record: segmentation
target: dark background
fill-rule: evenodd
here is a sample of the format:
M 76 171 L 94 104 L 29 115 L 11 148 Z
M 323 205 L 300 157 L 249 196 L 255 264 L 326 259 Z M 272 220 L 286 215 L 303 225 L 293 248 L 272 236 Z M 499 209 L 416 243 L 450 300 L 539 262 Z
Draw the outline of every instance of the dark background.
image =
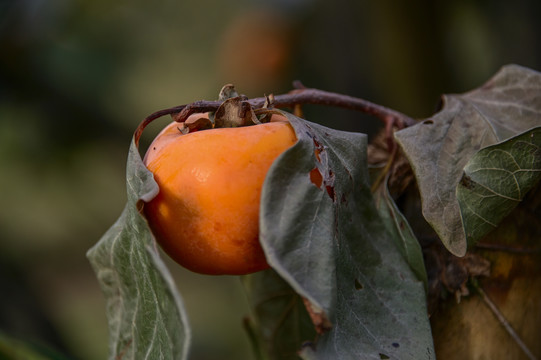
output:
M 185 1 L 37 0 L 0 0 L 0 332 L 32 343 L 45 344 L 75 359 L 104 359 L 107 354 L 107 330 L 103 298 L 85 253 L 118 217 L 126 201 L 124 179 L 126 156 L 132 133 L 140 120 L 153 111 L 202 99 L 214 100 L 223 83 L 232 83 L 249 97 L 288 92 L 293 80 L 299 79 L 307 86 L 362 97 L 418 118 L 429 117 L 436 109 L 441 93 L 462 93 L 480 85 L 504 65 L 512 62 L 541 71 L 541 7 L 538 0 L 492 1 L 289 0 L 246 1 L 196 0 Z M 185 302 L 193 329 L 192 359 L 243 359 L 251 356 L 240 322 L 247 310 L 237 277 L 211 277 L 192 274 L 170 264 Z M 307 106 L 306 118 L 335 128 L 372 134 L 379 125 L 377 120 L 344 110 Z M 146 143 L 169 119 L 157 120 L 144 135 Z

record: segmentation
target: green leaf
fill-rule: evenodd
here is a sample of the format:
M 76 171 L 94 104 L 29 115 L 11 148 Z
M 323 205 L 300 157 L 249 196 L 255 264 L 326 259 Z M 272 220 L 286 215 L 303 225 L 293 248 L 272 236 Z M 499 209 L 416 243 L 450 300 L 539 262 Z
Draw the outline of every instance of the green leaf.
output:
M 541 74 L 532 70 L 514 65 L 503 67 L 491 80 L 479 88 L 464 94 L 443 96 L 444 106 L 440 112 L 416 125 L 397 132 L 395 136 L 408 158 L 415 173 L 422 199 L 423 215 L 435 230 L 448 250 L 458 256 L 463 256 L 467 249 L 467 240 L 455 192 L 464 168 L 473 155 L 483 148 L 506 140 L 519 134 L 541 125 Z
M 250 326 L 250 330 L 253 334 L 253 340 L 258 360 L 267 359 L 285 360 L 292 359 L 299 359 L 297 354 L 300 345 L 315 338 L 315 332 L 314 327 L 304 306 L 302 298 L 273 270 L 268 270 L 242 277 L 243 283 L 246 289 L 250 306 L 253 310 L 245 325 Z
M 135 143 L 131 142 L 127 167 L 127 182 L 128 202 L 121 216 L 93 248 L 89 250 L 87 255 L 94 269 L 106 298 L 106 310 L 110 334 L 110 359 L 186 359 L 190 334 L 182 302 L 178 294 L 173 281 L 158 253 L 157 248 L 146 221 L 137 209 L 140 200 L 149 201 L 159 192 L 151 174 L 143 164 Z
M 426 292 L 428 289 L 428 279 L 423 257 L 422 249 L 407 220 L 398 208 L 388 190 L 386 180 L 378 189 L 375 194 L 375 200 L 376 206 L 387 230 L 392 234 L 392 238 L 396 243 L 402 255 L 406 260 L 418 279 L 423 282 Z
M 457 187 L 456 192 L 462 219 L 469 243 L 473 245 L 481 238 L 496 227 L 519 203 L 524 197 L 541 179 L 541 128 L 536 128 L 521 135 L 481 150 L 473 156 L 465 167 L 462 177 Z
M 260 238 L 269 262 L 275 271 L 300 295 L 311 303 L 311 310 L 319 316 L 322 324 L 330 323 L 330 330 L 324 326 L 318 330 L 322 333 L 313 349 L 305 346 L 301 356 L 320 359 L 359 358 L 380 360 L 382 355 L 403 359 L 431 359 L 434 354 L 423 285 L 414 274 L 380 218 L 369 189 L 365 135 L 338 131 L 307 122 L 284 112 L 294 127 L 299 141 L 276 160 L 266 178 L 262 193 Z M 309 174 L 315 167 L 319 170 L 324 180 L 320 189 L 312 183 Z

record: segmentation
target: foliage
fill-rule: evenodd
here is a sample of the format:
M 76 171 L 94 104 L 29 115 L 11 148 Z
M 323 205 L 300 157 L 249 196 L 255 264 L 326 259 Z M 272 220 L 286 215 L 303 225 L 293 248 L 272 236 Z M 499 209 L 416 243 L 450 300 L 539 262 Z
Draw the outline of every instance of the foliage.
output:
M 278 159 L 268 173 L 262 196 L 261 240 L 270 264 L 301 296 L 308 299 L 318 329 L 322 334 L 317 343 L 317 352 L 305 347 L 303 355 L 308 358 L 339 358 L 356 354 L 368 359 L 379 359 L 381 354 L 395 357 L 419 359 L 420 354 L 431 353 L 432 346 L 422 283 L 414 274 L 379 217 L 370 192 L 366 158 L 366 135 L 336 131 L 287 115 L 298 136 L 298 143 Z M 323 176 L 322 190 L 310 183 L 309 173 L 315 166 Z
M 473 156 L 481 149 L 494 144 L 502 142 L 540 125 L 541 111 L 541 73 L 513 65 L 505 67 L 482 87 L 462 95 L 445 95 L 443 109 L 436 115 L 396 134 L 397 139 L 408 157 L 415 172 L 423 203 L 423 215 L 436 231 L 450 252 L 462 257 L 467 249 L 468 242 L 472 244 L 487 232 L 477 233 L 474 239 L 471 235 L 472 229 L 464 229 L 456 189 L 463 176 L 463 170 Z M 493 181 L 499 182 L 499 174 L 492 172 Z M 498 224 L 498 219 L 488 219 L 489 223 Z M 466 220 L 467 226 L 471 225 L 470 221 Z
M 294 128 L 299 141 L 276 160 L 268 174 L 263 189 L 260 217 L 260 239 L 272 269 L 244 278 L 252 309 L 247 325 L 257 354 L 263 359 L 295 358 L 297 354 L 306 359 L 319 359 L 359 357 L 369 359 L 435 359 L 426 306 L 426 276 L 420 245 L 383 183 L 372 195 L 369 185 L 365 135 L 332 130 L 285 113 Z M 486 233 L 485 225 L 495 226 L 540 179 L 539 133 L 541 106 L 541 74 L 515 66 L 508 66 L 481 88 L 466 94 L 446 96 L 444 108 L 433 117 L 396 133 L 396 137 L 412 164 L 423 201 L 423 213 L 451 252 L 463 256 L 468 246 Z M 128 204 L 120 219 L 88 254 L 108 299 L 108 314 L 111 333 L 111 358 L 133 359 L 145 356 L 182 359 L 187 355 L 189 332 L 182 305 L 168 273 L 160 259 L 148 227 L 139 212 L 138 203 L 156 195 L 156 186 L 132 142 L 128 162 Z M 320 187 L 310 181 L 310 174 L 316 168 L 324 180 Z
M 541 128 L 538 127 L 498 144 L 484 148 L 475 154 L 467 163 L 460 181 L 456 189 L 456 194 L 465 231 L 470 243 L 474 243 L 490 231 L 496 228 L 501 221 L 523 200 L 526 195 L 538 182 L 541 176 Z
M 138 209 L 138 202 L 151 199 L 158 193 L 158 188 L 150 173 L 144 166 L 134 142 L 132 142 L 128 158 L 127 175 L 128 202 L 121 216 L 97 244 L 88 252 L 88 256 L 95 270 L 107 300 L 107 314 L 109 322 L 111 358 L 132 359 L 144 357 L 150 358 L 171 359 L 185 358 L 190 334 L 181 300 L 167 269 L 161 260 L 147 224 Z

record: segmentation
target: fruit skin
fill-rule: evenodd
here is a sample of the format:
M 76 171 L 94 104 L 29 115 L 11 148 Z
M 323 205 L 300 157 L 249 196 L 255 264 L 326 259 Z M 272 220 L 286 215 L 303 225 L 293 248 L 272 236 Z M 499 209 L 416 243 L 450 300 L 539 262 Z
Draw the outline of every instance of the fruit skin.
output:
M 158 135 L 148 149 L 143 162 L 153 174 L 160 189 L 159 194 L 144 206 L 144 212 L 154 235 L 165 252 L 179 264 L 194 272 L 206 274 L 226 274 L 237 275 L 255 272 L 269 267 L 259 241 L 259 211 L 261 191 L 265 177 L 271 165 L 278 156 L 296 142 L 294 130 L 288 122 L 278 121 L 254 126 L 205 130 L 182 135 L 178 129 L 179 123 L 171 123 Z

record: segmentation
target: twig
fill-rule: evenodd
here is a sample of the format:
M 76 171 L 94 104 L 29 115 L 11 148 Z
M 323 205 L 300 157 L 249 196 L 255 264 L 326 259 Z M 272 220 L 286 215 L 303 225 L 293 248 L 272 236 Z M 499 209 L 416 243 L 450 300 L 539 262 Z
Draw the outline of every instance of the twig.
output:
M 487 250 L 507 252 L 511 253 L 524 255 L 537 254 L 541 252 L 541 248 L 532 248 L 520 247 L 509 245 L 497 244 L 481 243 L 477 243 L 475 246 L 480 249 Z
M 137 147 L 139 145 L 139 141 L 144 129 L 154 120 L 163 116 L 168 115 L 174 114 L 179 112 L 186 107 L 186 105 L 178 106 L 162 110 L 160 110 L 149 115 L 139 124 L 134 133 L 134 140 Z
M 474 285 L 477 291 L 485 303 L 490 309 L 496 317 L 505 330 L 513 339 L 525 354 L 530 360 L 538 360 L 538 358 L 534 355 L 516 332 L 512 327 L 504 316 L 486 294 L 482 288 L 478 285 Z
M 309 104 L 322 105 L 345 108 L 369 114 L 378 118 L 384 122 L 387 128 L 394 126 L 402 128 L 414 125 L 416 121 L 410 117 L 404 114 L 366 100 L 346 95 L 310 88 L 306 88 L 299 82 L 294 82 L 295 89 L 288 93 L 274 96 L 273 106 L 277 108 L 291 108 L 297 105 Z M 154 120 L 165 115 L 175 115 L 175 121 L 182 122 L 187 119 L 190 114 L 216 111 L 222 102 L 220 101 L 198 101 L 193 103 L 174 107 L 158 111 L 147 116 L 141 123 L 136 130 L 134 134 L 136 145 L 138 145 L 140 137 L 145 127 Z M 246 100 L 255 110 L 264 107 L 266 96 Z

